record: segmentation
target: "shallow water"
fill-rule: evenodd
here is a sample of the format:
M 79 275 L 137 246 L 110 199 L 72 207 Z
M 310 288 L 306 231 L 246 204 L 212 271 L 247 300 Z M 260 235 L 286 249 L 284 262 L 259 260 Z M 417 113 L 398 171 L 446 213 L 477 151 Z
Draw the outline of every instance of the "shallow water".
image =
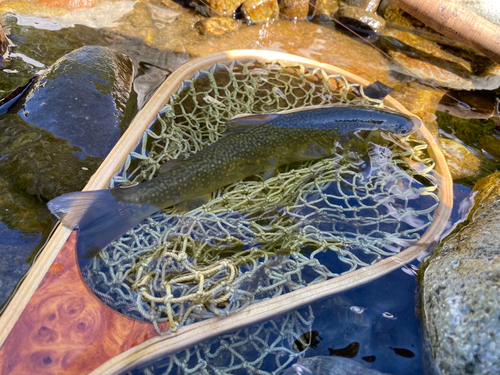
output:
M 385 58 L 380 52 L 338 27 L 332 22 L 284 21 L 263 25 L 241 25 L 237 31 L 218 37 L 199 34 L 192 25 L 204 18 L 193 11 L 170 2 L 167 8 L 153 1 L 149 4 L 118 1 L 113 3 L 120 17 L 96 17 L 75 9 L 69 13 L 58 8 L 40 7 L 25 8 L 14 1 L 0 4 L 1 24 L 10 28 L 8 35 L 16 46 L 11 61 L 0 61 L 0 99 L 70 51 L 85 45 L 108 46 L 131 57 L 137 72 L 133 84 L 137 103 L 134 113 L 141 108 L 154 91 L 169 74 L 189 59 L 222 50 L 241 48 L 264 48 L 289 52 L 339 66 L 372 81 L 378 79 L 397 89 L 394 96 L 419 115 L 431 119 L 428 125 L 450 138 L 457 140 L 474 153 L 484 156 L 474 173 L 458 179 L 454 186 L 455 203 L 449 230 L 466 217 L 467 209 L 466 199 L 477 177 L 487 174 L 499 166 L 500 157 L 491 154 L 481 137 L 473 137 L 450 128 L 440 114 L 436 124 L 432 115 L 438 100 L 426 100 L 436 89 L 419 85 L 419 81 L 401 74 L 401 69 L 392 69 L 396 63 Z M 311 305 L 315 318 L 312 328 L 323 338 L 316 347 L 307 349 L 306 356 L 329 355 L 329 349 L 341 349 L 354 342 L 360 342 L 360 349 L 354 359 L 368 367 L 392 374 L 420 374 L 426 371 L 424 363 L 418 309 L 418 289 L 414 272 L 405 268 L 363 287 Z M 7 220 L 0 216 L 4 222 L 0 223 L 0 267 L 11 272 L 0 272 L 0 302 L 4 302 L 33 259 L 32 251 L 39 248 L 43 233 L 50 230 L 51 222 L 46 212 L 35 231 L 6 224 Z M 338 322 L 332 322 L 331 315 L 338 307 L 339 298 L 343 298 L 346 306 L 364 308 L 361 325 L 350 308 L 340 312 Z M 483 120 L 488 127 L 488 136 L 499 137 L 498 120 Z M 410 358 L 400 355 L 392 348 L 407 349 L 415 355 Z M 43 210 L 44 202 L 38 202 L 36 210 Z M 375 360 L 369 362 L 361 358 L 373 356 Z M 418 268 L 420 263 L 414 262 L 413 268 Z M 106 7 L 110 2 L 100 2 Z M 496 95 L 497 90 L 487 91 Z M 273 364 L 267 364 L 271 372 Z

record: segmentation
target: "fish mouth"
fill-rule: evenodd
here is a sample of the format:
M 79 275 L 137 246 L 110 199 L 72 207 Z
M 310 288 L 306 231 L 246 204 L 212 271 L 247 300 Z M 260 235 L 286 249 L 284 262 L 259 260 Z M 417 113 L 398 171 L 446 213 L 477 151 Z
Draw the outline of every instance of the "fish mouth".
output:
M 411 123 L 412 121 L 412 126 L 410 130 L 403 135 L 407 136 L 410 135 L 418 131 L 419 129 L 423 124 L 422 120 L 418 117 L 414 115 L 410 115 L 412 116 L 409 116 Z

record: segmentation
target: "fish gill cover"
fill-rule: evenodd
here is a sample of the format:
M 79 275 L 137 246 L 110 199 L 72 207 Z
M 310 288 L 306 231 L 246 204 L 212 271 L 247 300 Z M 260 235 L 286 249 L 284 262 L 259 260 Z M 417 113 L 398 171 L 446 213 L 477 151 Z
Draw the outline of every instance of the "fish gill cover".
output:
M 415 243 L 431 224 L 433 212 L 439 204 L 436 180 L 433 176 L 434 161 L 428 156 L 426 143 L 413 136 L 379 135 L 374 138 L 355 137 L 358 147 L 351 147 L 330 158 L 283 167 L 273 176 L 256 176 L 229 185 L 213 193 L 209 202 L 194 210 L 182 212 L 175 206 L 155 214 L 133 230 L 111 244 L 83 270 L 84 277 L 91 288 L 105 303 L 127 315 L 152 322 L 160 333 L 160 322 L 169 322 L 169 333 L 184 324 L 241 310 L 250 304 L 280 295 L 360 268 L 396 254 Z M 210 69 L 196 72 L 192 78 L 184 81 L 143 136 L 141 144 L 128 157 L 122 170 L 111 182 L 111 186 L 141 182 L 156 176 L 163 162 L 174 159 L 184 159 L 218 140 L 224 132 L 226 122 L 236 115 L 246 113 L 267 113 L 313 105 L 344 104 L 383 106 L 382 101 L 366 98 L 360 85 L 348 83 L 343 76 L 332 76 L 321 70 L 275 63 L 233 61 L 229 64 L 216 64 Z M 190 373 L 205 357 L 204 365 L 220 370 L 246 362 L 234 352 L 234 340 L 248 343 L 249 335 L 261 335 L 255 360 L 245 363 L 257 371 L 270 354 L 283 369 L 301 353 L 291 349 L 296 340 L 313 321 L 311 310 L 306 317 L 294 311 L 282 318 L 283 325 L 267 322 L 250 330 L 243 330 L 231 337 L 233 348 L 224 346 L 227 356 L 207 361 L 211 343 L 201 344 L 177 355 L 187 358 L 171 359 L 185 369 L 176 373 Z M 172 368 L 173 362 L 160 367 Z

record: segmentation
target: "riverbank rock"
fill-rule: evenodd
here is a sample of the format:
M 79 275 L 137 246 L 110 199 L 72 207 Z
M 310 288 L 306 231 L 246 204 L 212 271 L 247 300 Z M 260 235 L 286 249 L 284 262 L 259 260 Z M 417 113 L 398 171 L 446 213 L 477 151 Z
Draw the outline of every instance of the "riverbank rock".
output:
M 208 14 L 213 15 L 227 17 L 233 17 L 235 11 L 240 7 L 244 0 L 204 0 L 202 1 L 198 1 L 195 3 L 200 5 L 200 7 L 208 6 Z
M 278 18 L 280 9 L 277 0 L 246 0 L 241 7 L 241 11 L 245 20 L 250 24 L 254 24 L 268 22 L 274 22 Z
M 295 20 L 303 20 L 307 19 L 309 11 L 309 0 L 281 0 L 279 4 L 280 14 L 282 16 L 285 18 Z
M 368 33 L 379 33 L 383 31 L 385 27 L 385 20 L 374 12 L 355 6 L 343 6 L 337 14 L 339 21 L 346 24 L 351 28 L 359 32 Z
M 132 86 L 133 68 L 131 60 L 126 56 L 104 47 L 86 46 L 69 53 L 58 60 L 42 74 L 29 91 L 18 113 L 26 122 L 40 128 L 46 129 L 57 137 L 68 140 L 72 145 L 82 150 L 81 157 L 90 156 L 104 158 L 118 140 L 126 126 L 122 122 Z
M 198 30 L 201 35 L 206 35 L 221 36 L 225 34 L 236 30 L 239 26 L 239 22 L 231 18 L 223 17 L 219 17 L 214 17 L 206 18 L 195 23 L 195 26 Z
M 9 46 L 10 44 L 6 36 L 1 23 L 0 24 L 0 59 L 7 59 L 9 56 Z
M 335 15 L 339 9 L 339 4 L 338 0 L 310 0 L 310 12 L 313 17 L 320 19 L 328 20 L 335 16 Z
M 443 375 L 454 374 L 496 374 L 500 373 L 500 279 L 500 171 L 478 181 L 474 189 L 477 192 L 475 210 L 470 216 L 471 222 L 443 244 L 437 253 L 428 262 L 426 267 L 421 270 L 422 304 L 423 325 L 430 344 L 430 356 Z
M 475 153 L 461 143 L 455 140 L 439 137 L 438 140 L 439 144 L 447 163 L 451 174 L 454 181 L 468 179 L 479 178 L 483 172 L 483 170 L 491 169 L 489 160 L 478 152 Z
M 398 83 L 392 87 L 395 91 L 391 93 L 391 96 L 397 100 L 411 112 L 420 117 L 430 131 L 434 136 L 438 136 L 438 127 L 435 114 L 443 95 L 442 91 L 417 82 L 411 82 Z
M 17 190 L 38 198 L 41 203 L 64 193 L 81 190 L 117 141 L 128 125 L 128 119 L 125 113 L 127 109 L 133 74 L 132 62 L 125 56 L 103 47 L 83 47 L 65 55 L 43 73 L 25 95 L 5 114 L 0 117 L 0 174 L 9 179 Z
M 477 57 L 464 46 L 458 46 L 456 42 L 452 43 L 444 38 L 431 35 L 425 38 L 408 31 L 392 29 L 383 32 L 379 42 L 380 47 L 386 51 L 398 64 L 394 69 L 400 73 L 415 76 L 432 84 L 457 90 L 496 90 L 500 85 L 500 67 L 496 64 L 486 63 L 482 58 Z M 441 46 L 449 43 L 453 44 L 446 49 Z M 453 49 L 453 53 L 448 51 Z
M 344 375 L 348 374 L 353 375 L 385 375 L 377 370 L 370 369 L 355 361 L 350 359 L 337 356 L 316 356 L 314 357 L 307 357 L 302 359 L 283 372 L 283 375 L 304 375 L 308 374 L 337 375 Z

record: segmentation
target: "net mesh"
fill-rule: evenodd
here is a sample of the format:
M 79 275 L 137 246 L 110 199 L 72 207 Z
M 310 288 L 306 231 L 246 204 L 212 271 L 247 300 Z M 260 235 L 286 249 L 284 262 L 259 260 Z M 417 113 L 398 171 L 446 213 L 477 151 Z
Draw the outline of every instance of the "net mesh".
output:
M 186 213 L 172 207 L 155 214 L 106 248 L 82 273 L 90 287 L 105 303 L 127 315 L 152 322 L 160 333 L 175 331 L 180 325 L 241 310 L 252 303 L 274 297 L 357 269 L 398 253 L 418 240 L 432 222 L 432 215 L 438 204 L 437 183 L 433 176 L 434 161 L 428 156 L 426 143 L 416 138 L 385 135 L 367 149 L 342 153 L 322 160 L 282 167 L 274 177 L 257 176 L 231 184 L 215 192 L 207 204 Z M 196 72 L 193 77 L 184 81 L 162 109 L 135 151 L 130 153 L 122 170 L 111 182 L 111 186 L 141 182 L 154 177 L 163 162 L 188 156 L 217 141 L 224 131 L 226 121 L 238 114 L 272 112 L 312 105 L 342 103 L 383 107 L 383 102 L 365 97 L 362 86 L 350 83 L 344 77 L 329 75 L 324 70 L 274 63 L 233 61 Z M 261 339 L 250 332 L 219 338 L 219 344 L 231 337 L 232 343 L 259 340 L 257 352 L 264 357 L 271 353 L 279 368 L 291 359 L 290 341 L 313 316 L 299 319 L 296 311 L 284 317 L 287 334 L 277 333 L 279 344 L 268 336 Z M 197 373 L 190 364 L 195 359 L 206 364 L 214 353 L 209 344 L 201 344 L 172 358 L 167 366 L 184 363 L 182 373 Z M 227 349 L 228 362 L 218 369 L 220 374 L 238 362 L 238 355 Z M 260 373 L 261 360 L 256 360 L 251 373 Z M 265 335 L 266 330 L 257 326 L 256 330 Z

